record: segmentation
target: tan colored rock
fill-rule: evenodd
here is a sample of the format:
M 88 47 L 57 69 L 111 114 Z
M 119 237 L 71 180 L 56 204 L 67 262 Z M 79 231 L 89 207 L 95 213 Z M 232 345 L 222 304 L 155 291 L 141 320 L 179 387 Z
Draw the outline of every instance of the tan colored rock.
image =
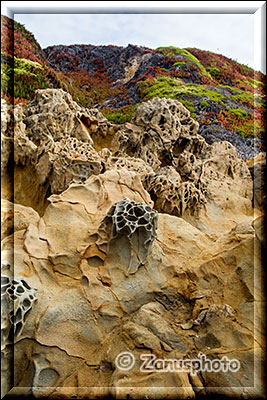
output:
M 262 250 L 265 245 L 262 212 L 252 207 L 252 181 L 247 166 L 237 158 L 234 148 L 226 141 L 208 146 L 198 137 L 196 124 L 189 119 L 189 113 L 176 102 L 158 99 L 142 107 L 133 121 L 116 133 L 108 134 L 109 126 L 100 120 L 93 137 L 101 136 L 103 140 L 98 149 L 76 137 L 75 123 L 79 110 L 68 96 L 61 92 L 40 92 L 32 106 L 32 118 L 27 116 L 37 135 L 34 140 L 22 129 L 16 136 L 15 199 L 21 199 L 17 205 L 4 200 L 2 214 L 4 225 L 2 245 L 2 298 L 7 304 L 1 311 L 4 330 L 2 376 L 4 392 L 10 395 L 58 398 L 145 398 L 193 398 L 205 393 L 244 397 L 264 396 L 263 365 L 265 358 L 264 321 L 265 301 L 262 265 Z M 189 370 L 162 372 L 157 366 L 168 360 L 196 360 L 201 353 L 211 360 L 227 358 L 240 361 L 240 369 L 235 372 L 218 372 Z M 43 124 L 42 115 L 48 114 L 52 103 L 59 116 L 47 120 L 54 123 L 54 135 L 42 140 L 44 131 L 33 124 L 35 116 Z M 113 134 L 124 137 L 124 144 L 133 154 L 115 153 L 103 146 Z M 173 195 L 184 186 L 190 186 L 188 201 L 182 200 L 182 211 L 173 212 L 180 198 Z M 134 360 L 132 367 L 126 370 L 119 368 L 119 355 L 124 352 Z M 60 137 L 59 125 L 69 120 L 73 122 L 72 136 Z M 155 362 L 149 372 L 140 369 L 143 362 L 142 355 L 152 355 Z M 149 134 L 148 147 L 134 149 L 130 145 L 146 138 L 146 129 Z M 200 198 L 191 204 L 198 190 L 205 200 L 200 208 Z M 146 149 L 153 149 L 155 162 L 147 157 Z M 16 330 L 13 346 L 9 333 L 14 326 Z M 14 388 L 9 392 L 12 386 L 11 366 L 14 371 Z M 25 203 L 41 211 L 39 215 Z M 15 310 L 10 302 L 15 295 Z M 88 127 L 94 125 L 79 118 Z M 163 148 L 172 159 L 163 154 Z M 7 117 L 5 131 L 10 122 Z M 166 203 L 170 196 L 172 204 Z
M 8 173 L 7 169 L 11 154 L 14 150 L 14 139 L 18 136 L 24 136 L 25 129 L 25 125 L 23 121 L 24 117 L 22 106 L 19 104 L 13 107 L 12 105 L 8 105 L 4 99 L 1 99 L 1 175 L 3 179 Z
M 151 129 L 161 133 L 161 138 L 167 140 L 175 139 L 188 133 L 193 134 L 197 133 L 198 127 L 198 123 L 190 117 L 190 112 L 179 102 L 171 99 L 161 98 L 153 98 L 152 100 L 141 104 L 138 108 L 134 118 L 134 121 L 136 125 Z
M 226 220 L 225 215 L 229 212 L 229 220 L 241 212 L 243 216 L 253 215 L 252 204 L 252 180 L 247 166 L 244 161 L 238 158 L 234 147 L 228 142 L 216 142 L 209 146 L 197 132 L 199 126 L 190 116 L 189 112 L 179 101 L 163 98 L 154 98 L 153 100 L 143 103 L 139 106 L 133 119 L 118 131 L 113 141 L 112 148 L 116 156 L 121 156 L 126 153 L 132 158 L 140 158 L 148 165 L 152 167 L 153 171 L 144 168 L 140 175 L 145 188 L 149 192 L 155 203 L 155 207 L 158 211 L 183 217 L 191 222 L 197 223 L 203 229 L 213 231 L 214 220 L 218 226 L 220 220 Z M 229 228 L 223 222 L 222 228 Z M 239 211 L 235 210 L 238 204 Z M 131 168 L 127 159 L 128 167 Z M 137 169 L 133 165 L 133 170 Z M 238 202 L 234 200 L 238 197 Z
M 252 167 L 255 163 L 262 163 L 266 164 L 266 153 L 264 152 L 262 152 L 260 153 L 252 159 L 246 162 L 246 163 L 248 167 Z
M 10 235 L 13 233 L 14 229 L 14 207 L 13 203 L 12 203 L 7 200 L 1 199 L 1 240 L 5 237 Z
M 255 231 L 256 236 L 264 248 L 265 246 L 266 248 L 266 240 L 265 231 L 264 216 L 260 216 L 254 220 L 252 224 Z
M 90 176 L 93 174 L 97 175 L 102 171 L 101 159 L 97 152 L 92 147 L 89 143 L 84 143 L 77 139 L 68 137 L 57 142 L 52 143 L 48 151 L 43 147 L 40 148 L 39 153 L 38 162 L 35 167 L 40 184 L 44 184 L 48 180 L 50 184 L 50 189 L 52 193 L 60 193 L 66 189 L 73 182 L 83 182 Z
M 141 325 L 136 324 L 132 322 L 127 322 L 123 327 L 123 328 L 128 335 L 132 338 L 136 346 L 140 348 L 147 348 L 153 350 L 161 350 L 161 347 L 159 338 L 153 334 L 150 330 Z
M 143 159 L 146 163 L 154 168 L 159 167 L 163 159 L 172 157 L 172 149 L 177 141 L 186 136 L 193 137 L 198 129 L 198 123 L 191 118 L 189 112 L 182 104 L 175 100 L 154 98 L 153 100 L 141 104 L 138 108 L 132 122 L 125 125 L 123 129 L 118 132 L 114 139 L 112 146 L 117 153 L 127 153 L 129 156 Z M 199 141 L 205 144 L 204 140 L 198 135 Z
M 206 195 L 206 191 L 198 189 L 192 181 L 183 182 L 179 173 L 172 167 L 168 166 L 161 169 L 156 173 L 150 173 L 144 177 L 144 185 L 151 195 L 152 198 L 156 199 L 155 204 L 156 209 L 169 214 L 180 216 L 184 215 L 187 212 L 195 214 L 193 215 L 198 215 L 200 209 L 205 205 L 207 201 L 203 191 Z
M 83 112 L 81 118 L 88 127 L 95 121 L 98 127 L 95 133 L 95 139 L 108 136 L 110 128 L 102 114 L 95 110 L 83 110 L 71 99 L 70 95 L 61 90 L 50 89 L 37 91 L 35 98 L 27 107 L 23 121 L 33 126 L 37 130 L 35 135 L 29 128 L 20 131 L 15 136 L 15 201 L 33 207 L 42 215 L 47 205 L 47 198 L 50 193 L 60 193 L 68 188 L 71 183 L 84 181 L 92 175 L 97 175 L 109 170 L 125 168 L 138 174 L 145 188 L 151 195 L 158 211 L 183 217 L 206 231 L 213 231 L 214 224 L 219 225 L 227 213 L 229 222 L 241 211 L 243 216 L 252 215 L 251 201 L 252 195 L 252 181 L 247 167 L 243 161 L 238 159 L 234 148 L 230 143 L 224 142 L 207 145 L 202 137 L 197 134 L 198 125 L 190 118 L 190 114 L 181 103 L 170 99 L 154 99 L 141 105 L 131 123 L 127 123 L 116 133 L 110 150 L 97 146 L 99 152 L 94 149 L 91 141 L 87 142 L 74 132 L 74 119 Z M 47 123 L 34 121 L 41 116 L 45 116 L 49 111 L 53 128 Z M 222 230 L 231 227 L 223 222 Z M 237 203 L 239 210 L 237 214 Z
M 66 136 L 74 137 L 84 142 L 93 143 L 90 135 L 91 125 L 93 132 L 101 121 L 105 120 L 101 113 L 84 109 L 74 102 L 70 94 L 65 92 L 61 89 L 40 89 L 36 91 L 34 99 L 29 103 L 25 109 L 25 117 L 26 131 L 28 136 L 35 144 L 39 145 L 42 141 L 48 137 L 56 141 L 60 140 Z
M 1 100 L 1 131 L 3 134 L 6 133 L 8 126 L 10 122 L 10 117 L 9 108 L 6 102 L 6 100 L 2 99 Z
M 151 167 L 147 164 L 140 158 L 136 158 L 127 156 L 123 156 L 115 157 L 111 155 L 109 155 L 105 161 L 105 165 L 107 170 L 114 170 L 114 169 L 118 170 L 122 168 L 124 168 L 128 170 L 136 173 L 140 178 L 144 186 L 145 186 L 145 182 L 151 174 L 154 175 L 152 167 Z M 103 156 L 101 151 L 101 155 L 103 158 Z
M 156 336 L 173 349 L 178 350 L 185 353 L 187 349 L 185 345 L 174 330 L 172 329 L 164 319 L 164 310 L 163 306 L 157 303 L 148 303 L 140 308 L 133 318 L 134 322 L 144 326 L 152 331 Z
M 36 394 L 48 395 L 58 385 L 58 393 L 69 393 L 66 386 L 72 385 L 87 388 L 87 397 L 102 393 L 102 387 L 109 387 L 108 392 L 121 396 L 131 392 L 135 398 L 141 397 L 145 389 L 161 397 L 181 395 L 186 396 L 193 392 L 188 373 L 170 374 L 156 372 L 151 375 L 137 371 L 141 362 L 124 376 L 115 366 L 115 358 L 122 351 L 131 351 L 137 359 L 149 350 L 160 358 L 181 358 L 188 351 L 201 351 L 212 358 L 235 351 L 236 357 L 241 351 L 245 366 L 244 350 L 249 356 L 253 349 L 253 308 L 248 312 L 248 304 L 253 305 L 253 281 L 248 271 L 253 271 L 253 231 L 249 228 L 249 236 L 236 238 L 234 232 L 229 232 L 224 239 L 213 240 L 181 218 L 160 214 L 156 238 L 151 249 L 150 259 L 132 275 L 124 276 L 123 269 L 123 237 L 116 247 L 109 247 L 108 255 L 99 265 L 95 260 L 84 258 L 84 253 L 103 218 L 110 208 L 110 203 L 125 197 L 125 192 L 137 201 L 150 198 L 143 190 L 142 196 L 136 189 L 136 177 L 126 170 L 121 174 L 109 171 L 101 176 L 92 177 L 84 184 L 75 184 L 62 194 L 50 197 L 51 204 L 37 224 L 15 232 L 15 265 L 10 267 L 6 264 L 3 271 L 6 276 L 12 271 L 32 288 L 36 289 L 36 304 L 32 308 L 18 340 L 15 345 L 18 365 L 17 374 L 25 385 L 33 386 Z M 179 326 L 185 320 L 193 317 L 204 304 L 210 313 L 216 304 L 215 316 L 193 328 L 191 336 Z M 218 375 L 219 382 L 232 386 L 234 382 L 240 384 L 245 371 L 243 367 L 240 373 L 228 378 Z M 30 377 L 26 363 L 22 373 L 19 361 L 21 357 L 34 367 L 34 377 Z M 3 253 L 5 257 L 13 243 L 7 237 L 3 242 Z M 225 308 L 234 309 L 235 320 L 219 312 Z M 95 368 L 104 368 L 99 382 L 99 389 L 95 388 L 97 373 Z M 205 385 L 212 386 L 212 375 L 206 374 L 204 379 Z M 178 384 L 182 387 L 170 390 L 167 385 Z M 252 325 L 240 323 L 246 318 Z M 155 384 L 161 388 L 158 392 L 153 388 Z M 241 265 L 246 253 L 246 265 Z M 195 312 L 191 307 L 195 298 Z M 30 340 L 35 331 L 35 341 Z M 237 230 L 244 231 L 240 224 Z M 33 351 L 35 355 L 34 361 L 31 357 Z M 108 185 L 113 179 L 113 186 Z
M 104 169 L 104 163 L 101 156 L 92 147 L 93 142 L 90 136 L 90 131 L 102 133 L 109 129 L 109 123 L 97 109 L 83 109 L 74 102 L 69 94 L 60 89 L 36 90 L 35 98 L 26 106 L 23 114 L 21 106 L 15 106 L 13 114 L 11 108 L 4 103 L 3 107 L 2 142 L 2 149 L 3 155 L 1 167 L 4 175 L 4 188 L 8 193 L 4 196 L 11 201 L 12 195 L 11 191 L 12 179 L 11 171 L 7 171 L 7 166 L 14 148 L 14 197 L 16 202 L 27 206 L 31 206 L 42 215 L 47 205 L 47 197 L 52 193 L 59 193 L 66 189 L 73 182 L 80 182 L 85 180 L 93 174 L 100 174 Z
M 225 305 L 219 306 L 215 305 L 211 305 L 208 309 L 202 310 L 194 321 L 194 325 L 199 325 L 202 323 L 207 322 L 214 317 L 228 317 L 233 318 L 235 317 L 234 312 L 234 311 L 231 306 L 230 306 L 226 304 Z
M 38 224 L 40 218 L 37 212 L 31 208 L 23 206 L 19 204 L 13 204 L 7 200 L 1 199 L 1 232 L 2 236 L 1 241 L 5 237 L 12 234 L 14 232 L 27 229 L 30 224 L 34 225 Z

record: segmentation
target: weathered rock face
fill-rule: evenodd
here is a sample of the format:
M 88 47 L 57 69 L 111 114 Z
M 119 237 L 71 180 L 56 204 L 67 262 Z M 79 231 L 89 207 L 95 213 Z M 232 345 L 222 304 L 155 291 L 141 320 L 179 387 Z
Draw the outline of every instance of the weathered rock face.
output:
M 110 251 L 110 245 L 113 248 L 117 246 L 120 247 L 123 241 L 123 253 L 127 255 L 123 260 L 123 264 L 128 266 L 125 272 L 126 276 L 135 273 L 139 267 L 146 263 L 150 248 L 156 235 L 157 219 L 157 212 L 148 205 L 144 203 L 139 204 L 126 198 L 115 204 L 109 211 L 99 228 L 98 233 L 99 238 L 96 242 L 96 247 L 94 243 L 92 249 L 90 245 L 86 250 L 86 254 L 92 254 L 92 251 L 97 250 L 97 255 L 103 262 Z
M 25 114 L 26 134 L 34 143 L 38 145 L 48 139 L 57 141 L 67 136 L 74 137 L 86 143 L 93 144 L 90 133 L 95 131 L 101 125 L 107 122 L 101 113 L 94 109 L 90 110 L 84 109 L 74 102 L 70 94 L 65 92 L 61 89 L 48 89 L 46 90 L 38 90 L 33 100 L 28 105 L 25 110 Z
M 36 201 L 30 191 L 27 205 L 15 187 L 15 204 L 2 199 L 2 299 L 8 304 L 1 310 L 4 329 L 2 353 L 3 392 L 21 396 L 32 394 L 36 397 L 76 398 L 195 398 L 206 393 L 221 394 L 244 398 L 264 396 L 262 366 L 264 359 L 264 296 L 261 248 L 265 247 L 262 210 L 252 207 L 252 178 L 247 165 L 236 156 L 235 148 L 226 142 L 208 145 L 197 135 L 197 126 L 178 102 L 157 99 L 139 109 L 132 123 L 112 130 L 104 120 L 88 142 L 67 132 L 61 137 L 59 127 L 64 115 L 56 115 L 48 139 L 38 127 L 35 139 L 27 131 L 27 120 L 32 122 L 32 133 L 35 128 L 29 109 L 23 112 L 21 134 L 14 134 L 15 160 L 17 180 L 22 182 L 31 170 L 32 185 L 43 190 L 43 204 L 41 216 L 36 212 Z M 194 360 L 201 358 L 201 354 L 211 361 L 237 360 L 239 367 L 224 371 L 186 369 L 163 371 L 162 360 Z M 44 93 L 38 93 L 32 113 L 42 120 L 37 98 L 43 99 Z M 49 99 L 65 98 L 61 91 L 58 95 L 48 92 Z M 152 368 L 144 369 L 144 362 L 151 356 Z M 14 364 L 14 385 L 9 371 Z M 76 112 L 73 104 L 71 121 Z M 8 120 L 4 132 L 9 130 Z
M 1 102 L 1 177 L 5 177 L 8 173 L 8 167 L 9 161 L 13 154 L 14 148 L 14 143 L 19 141 L 19 146 L 22 148 L 27 139 L 25 136 L 25 125 L 23 121 L 24 116 L 22 108 L 20 105 L 14 107 L 7 105 L 4 99 Z M 27 145 L 20 153 L 27 153 L 28 147 Z M 36 145 L 30 149 L 32 150 L 36 150 Z M 28 158 L 29 154 L 25 154 L 24 158 Z M 18 162 L 18 159 L 15 160 Z
M 72 182 L 83 181 L 93 174 L 99 174 L 102 170 L 101 158 L 92 146 L 93 142 L 91 135 L 105 137 L 108 133 L 110 125 L 100 112 L 94 109 L 89 110 L 81 108 L 74 102 L 69 94 L 60 89 L 36 90 L 36 96 L 27 106 L 23 113 L 20 106 L 15 106 L 14 119 L 10 115 L 10 109 L 4 104 L 3 120 L 2 147 L 4 154 L 1 166 L 2 174 L 8 176 L 7 171 L 8 163 L 11 157 L 13 148 L 15 165 L 14 176 L 14 194 L 16 202 L 33 207 L 42 214 L 47 204 L 46 198 L 52 193 L 59 193 L 66 189 Z
M 209 146 L 197 132 L 198 124 L 191 118 L 188 110 L 176 100 L 155 98 L 139 107 L 132 122 L 120 127 L 112 127 L 98 110 L 82 109 L 71 99 L 70 95 L 60 90 L 48 89 L 37 91 L 35 98 L 15 120 L 18 127 L 14 133 L 15 185 L 14 184 L 15 201 L 34 208 L 43 215 L 50 194 L 63 192 L 73 182 L 84 182 L 89 176 L 101 174 L 106 170 L 125 168 L 138 174 L 144 186 L 154 201 L 156 210 L 193 220 L 202 213 L 201 218 L 210 230 L 214 218 L 218 218 L 218 205 L 220 211 L 236 214 L 236 195 L 239 199 L 238 206 L 246 216 L 251 213 L 252 183 L 249 171 L 244 162 L 237 157 L 234 147 L 227 142 L 216 142 Z M 10 158 L 12 141 L 9 137 L 9 154 L 3 161 L 3 171 Z
M 117 156 L 127 154 L 132 157 L 140 158 L 153 169 L 144 174 L 144 168 L 141 174 L 144 186 L 151 196 L 155 203 L 155 208 L 159 211 L 183 217 L 197 224 L 196 216 L 211 230 L 214 220 L 218 223 L 218 219 L 226 220 L 226 213 L 229 213 L 229 220 L 232 216 L 241 213 L 248 216 L 251 211 L 252 185 L 251 177 L 246 164 L 238 158 L 234 147 L 228 142 L 216 142 L 209 146 L 197 132 L 199 126 L 190 116 L 189 112 L 182 104 L 175 100 L 154 98 L 153 100 L 142 104 L 138 109 L 133 121 L 116 133 L 112 144 L 112 148 Z M 236 201 L 238 197 L 238 210 Z
M 182 104 L 175 100 L 154 98 L 154 99 L 140 105 L 133 120 L 133 123 L 126 124 L 125 130 L 119 133 L 116 138 L 118 142 L 118 152 L 126 153 L 133 156 L 144 159 L 152 167 L 156 168 L 163 162 L 164 158 L 171 157 L 173 152 L 173 148 L 181 146 L 182 141 L 186 142 L 183 148 L 192 147 L 194 140 L 198 141 L 198 151 L 201 151 L 202 147 L 205 146 L 205 142 L 200 136 L 196 135 L 198 128 L 198 123 L 191 118 L 189 112 Z M 116 142 L 113 147 L 116 148 Z

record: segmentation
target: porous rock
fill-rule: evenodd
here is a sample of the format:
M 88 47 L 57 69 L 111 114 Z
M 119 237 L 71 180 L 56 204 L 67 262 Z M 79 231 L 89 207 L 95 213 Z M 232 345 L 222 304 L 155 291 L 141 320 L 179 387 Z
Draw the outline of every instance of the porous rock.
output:
M 117 224 L 116 204 L 130 204 L 132 210 L 153 206 L 140 181 L 134 173 L 122 169 L 91 177 L 86 182 L 73 184 L 63 194 L 50 196 L 50 204 L 37 225 L 29 225 L 27 229 L 15 232 L 15 254 L 16 264 L 13 268 L 15 277 L 26 281 L 30 287 L 37 289 L 38 301 L 32 309 L 20 336 L 20 340 L 15 343 L 17 372 L 21 371 L 17 379 L 22 379 L 23 385 L 32 385 L 36 394 L 49 395 L 56 386 L 58 393 L 69 393 L 67 387 L 72 387 L 72 394 L 78 392 L 80 386 L 87 389 L 85 396 L 101 395 L 103 387 L 109 387 L 108 393 L 126 393 L 122 386 L 122 378 L 115 364 L 115 358 L 121 351 L 132 351 L 137 360 L 142 352 L 152 351 L 161 358 L 182 358 L 187 351 L 207 351 L 207 347 L 214 346 L 216 358 L 226 352 L 243 352 L 246 346 L 248 353 L 253 351 L 253 291 L 254 233 L 249 229 L 246 239 L 238 237 L 231 231 L 215 240 L 199 230 L 181 218 L 165 214 L 158 214 L 158 229 L 145 264 L 127 276 L 128 263 L 124 263 L 124 255 L 131 254 L 125 244 L 131 231 L 115 230 L 114 245 L 103 246 L 97 241 L 99 226 L 112 207 L 112 212 L 109 218 L 110 227 Z M 134 389 L 134 397 L 142 394 L 137 388 L 141 382 L 146 388 L 153 384 L 153 378 L 141 373 L 136 369 L 127 373 L 127 381 Z M 197 319 L 206 310 L 207 325 L 204 320 L 193 328 L 194 336 L 189 336 L 179 325 L 189 318 Z M 189 374 L 184 372 L 179 379 L 184 395 L 190 393 Z M 164 374 L 154 373 L 163 395 L 167 389 Z M 240 385 L 245 371 L 243 367 L 227 384 Z M 13 243 L 7 237 L 2 241 L 3 257 L 7 257 Z M 32 376 L 25 365 L 23 372 L 18 362 L 23 359 L 36 370 Z M 91 366 L 96 366 L 102 371 L 96 388 L 96 370 Z M 204 383 L 212 386 L 212 376 L 206 373 Z M 222 337 L 227 330 L 229 342 Z M 196 304 L 192 310 L 192 298 Z M 108 229 L 103 231 L 108 238 Z M 35 340 L 30 340 L 35 331 Z M 122 321 L 126 324 L 121 331 Z M 246 254 L 246 264 L 242 263 Z M 224 378 L 218 373 L 218 379 Z M 240 295 L 236 297 L 236 289 Z M 36 355 L 31 358 L 32 351 Z M 37 321 L 38 329 L 34 328 Z M 209 350 L 210 357 L 214 354 Z M 132 233 L 138 232 L 138 227 Z
M 73 101 L 71 95 L 65 92 L 61 89 L 41 89 L 36 91 L 34 99 L 29 103 L 25 109 L 25 117 L 26 131 L 28 136 L 35 144 L 39 144 L 47 137 L 51 137 L 56 141 L 62 138 L 66 135 L 73 137 L 92 144 L 92 140 L 90 136 L 90 126 L 98 127 L 99 119 L 89 111 L 78 106 L 78 104 Z
M 8 172 L 7 170 L 9 161 L 12 156 L 14 149 L 14 137 L 24 136 L 25 129 L 25 125 L 23 121 L 24 117 L 22 106 L 19 104 L 15 106 L 8 105 L 4 99 L 1 99 L 1 175 L 3 179 Z
M 44 91 L 37 96 L 32 105 L 32 115 L 22 116 L 20 121 L 37 130 L 34 139 L 21 123 L 13 140 L 17 153 L 15 160 L 16 189 L 15 198 L 17 205 L 4 200 L 3 219 L 5 226 L 2 243 L 3 295 L 7 303 L 4 315 L 6 327 L 2 365 L 3 392 L 9 395 L 62 398 L 99 398 L 112 396 L 116 398 L 193 398 L 198 390 L 213 394 L 228 394 L 241 397 L 262 397 L 264 390 L 262 375 L 265 347 L 263 322 L 265 298 L 262 279 L 262 249 L 265 245 L 262 211 L 252 207 L 252 179 L 247 165 L 237 157 L 235 149 L 227 142 L 207 144 L 197 135 L 197 126 L 183 107 L 174 100 L 158 99 L 142 105 L 132 122 L 115 129 L 109 136 L 109 128 L 103 120 L 92 134 L 93 140 L 102 137 L 99 147 L 76 136 L 75 126 L 80 110 L 61 91 L 49 93 L 46 101 Z M 240 369 L 233 373 L 202 371 L 193 375 L 190 371 L 146 373 L 140 370 L 142 354 L 152 354 L 158 359 L 196 359 L 200 351 L 210 359 L 227 357 L 240 360 Z M 35 126 L 33 117 L 50 112 L 52 98 L 57 99 L 62 110 L 55 117 L 55 129 L 50 125 L 52 134 Z M 126 371 L 118 368 L 117 357 L 121 352 L 131 352 L 135 360 L 134 367 Z M 18 329 L 14 344 L 6 337 L 15 318 Z M 16 296 L 18 317 L 10 314 L 12 296 Z M 21 299 L 33 301 L 24 311 L 18 300 L 22 287 Z M 4 133 L 8 138 L 10 120 L 7 115 Z M 64 111 L 72 129 L 69 133 L 64 123 Z M 43 202 L 41 216 L 36 213 L 40 198 Z M 63 122 L 64 138 L 58 131 Z M 114 135 L 113 145 L 104 148 Z
M 124 260 L 127 266 L 125 273 L 127 277 L 130 274 L 134 274 L 140 266 L 145 264 L 152 244 L 156 236 L 157 222 L 158 213 L 145 203 L 137 203 L 126 198 L 111 207 L 102 223 L 100 225 L 98 231 L 99 238 L 97 240 L 94 244 L 102 253 L 102 259 L 104 256 L 104 252 L 108 253 L 112 241 L 112 246 L 114 247 L 114 241 L 119 242 L 120 243 L 122 239 L 124 243 L 123 252 L 127 254 L 128 257 Z M 90 247 L 85 251 L 90 253 Z
M 24 279 L 3 275 L 1 277 L 1 311 L 2 309 L 1 318 L 1 331 L 3 343 L 1 346 L 1 352 L 4 352 L 8 344 L 12 344 L 20 335 L 26 322 L 27 315 L 31 310 L 35 301 L 37 300 L 35 290 L 30 287 Z
M 161 165 L 162 160 L 166 157 L 172 157 L 172 148 L 179 143 L 182 138 L 189 137 L 194 137 L 198 129 L 198 123 L 191 118 L 189 112 L 182 104 L 175 100 L 154 98 L 153 100 L 142 103 L 137 109 L 136 114 L 131 123 L 126 124 L 124 128 L 115 136 L 113 146 L 118 153 L 122 152 L 142 159 L 151 166 L 155 168 Z M 205 144 L 205 142 L 200 136 L 198 140 Z
M 131 159 L 139 158 L 152 169 L 142 169 L 141 176 L 143 184 L 155 203 L 155 210 L 183 217 L 196 223 L 196 217 L 202 220 L 201 224 L 212 230 L 213 221 L 221 217 L 225 220 L 225 213 L 236 215 L 237 204 L 245 215 L 252 213 L 251 203 L 252 193 L 252 180 L 247 166 L 244 161 L 238 158 L 234 146 L 227 142 L 218 142 L 208 145 L 198 133 L 198 124 L 191 118 L 188 110 L 176 100 L 161 98 L 154 98 L 153 100 L 142 103 L 137 109 L 136 114 L 133 119 L 117 132 L 113 140 L 112 148 L 118 158 L 126 153 Z M 234 200 L 237 196 L 239 200 L 238 204 Z
M 12 154 L 14 154 L 14 194 L 16 202 L 29 206 L 33 206 L 42 215 L 48 203 L 46 198 L 52 193 L 59 193 L 66 189 L 73 182 L 86 180 L 91 174 L 98 174 L 103 171 L 103 163 L 102 158 L 93 147 L 93 141 L 90 135 L 104 136 L 109 130 L 109 123 L 97 109 L 84 109 L 74 102 L 69 94 L 60 89 L 36 90 L 34 99 L 26 106 L 23 112 L 21 106 L 15 106 L 13 114 L 11 106 L 3 104 L 2 145 L 3 158 L 1 162 L 2 177 L 9 182 L 7 190 L 12 191 L 12 176 L 11 171 L 7 169 L 8 163 L 12 161 Z M 5 198 L 12 199 L 12 193 L 7 193 Z

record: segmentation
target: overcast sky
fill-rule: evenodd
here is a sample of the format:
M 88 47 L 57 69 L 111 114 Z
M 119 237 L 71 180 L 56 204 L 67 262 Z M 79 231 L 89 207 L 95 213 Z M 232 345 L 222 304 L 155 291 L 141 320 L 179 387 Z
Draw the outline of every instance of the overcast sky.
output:
M 239 62 L 257 69 L 261 69 L 259 62 L 256 62 L 254 51 L 255 47 L 254 38 L 254 14 L 142 14 L 140 9 L 140 14 L 64 14 L 64 10 L 61 14 L 37 14 L 37 9 L 31 14 L 15 14 L 14 19 L 24 25 L 35 37 L 43 48 L 51 45 L 62 44 L 68 45 L 73 44 L 114 45 L 125 46 L 132 44 L 148 47 L 154 49 L 160 46 L 193 47 L 222 54 Z M 252 2 L 236 2 L 240 4 Z M 60 2 L 63 6 L 65 2 Z M 124 4 L 128 2 L 118 2 Z

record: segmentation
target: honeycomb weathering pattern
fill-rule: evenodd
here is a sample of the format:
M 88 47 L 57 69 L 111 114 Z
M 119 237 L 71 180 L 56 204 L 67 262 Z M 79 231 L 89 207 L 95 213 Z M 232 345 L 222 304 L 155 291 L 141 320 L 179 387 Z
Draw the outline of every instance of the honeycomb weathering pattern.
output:
M 12 343 L 14 339 L 18 338 L 22 332 L 23 329 L 26 322 L 26 318 L 36 300 L 36 289 L 31 288 L 24 279 L 2 275 L 1 279 L 1 334 L 2 338 L 1 343 L 1 352 L 5 349 L 6 345 Z
M 176 139 L 181 135 L 187 134 L 192 135 L 197 133 L 199 125 L 190 115 L 190 112 L 183 105 L 183 104 L 173 99 L 153 97 L 153 99 L 142 103 L 138 108 L 135 115 L 134 120 L 135 123 L 140 126 L 149 127 L 154 130 L 160 132 L 162 138 L 169 140 L 172 139 Z
M 110 250 L 110 242 L 120 236 L 124 236 L 128 239 L 129 247 L 129 259 L 130 259 L 126 275 L 133 274 L 137 271 L 139 267 L 145 263 L 151 246 L 156 236 L 157 223 L 158 217 L 158 212 L 145 203 L 138 203 L 127 198 L 125 198 L 113 206 L 109 211 L 106 217 L 100 226 L 99 233 L 101 234 L 102 230 L 106 230 L 108 220 L 112 220 L 112 227 L 110 236 L 108 240 L 109 244 L 109 252 Z
M 190 113 L 181 103 L 176 100 L 163 98 L 153 98 L 152 100 L 142 103 L 137 109 L 131 123 L 127 123 L 115 137 L 113 142 L 117 156 L 127 154 L 133 158 L 143 160 L 151 170 L 141 173 L 144 186 L 151 196 L 155 204 L 155 208 L 160 212 L 181 216 L 186 212 L 192 214 L 197 215 L 206 202 L 207 193 L 205 179 L 200 179 L 201 167 L 203 162 L 202 158 L 208 146 L 204 139 L 197 133 L 199 124 L 191 118 Z
M 26 134 L 37 146 L 44 140 L 47 135 L 52 137 L 56 141 L 68 136 L 75 137 L 84 142 L 93 143 L 89 131 L 91 131 L 90 126 L 95 128 L 106 121 L 102 114 L 96 109 L 89 110 L 79 106 L 72 98 L 70 94 L 60 89 L 40 89 L 35 92 L 33 100 L 26 106 L 24 112 L 25 116 L 24 121 L 26 125 Z
M 90 143 L 83 142 L 74 137 L 66 137 L 56 142 L 51 138 L 40 147 L 38 153 L 39 157 L 39 161 L 37 165 L 37 172 L 40 183 L 44 183 L 49 178 L 52 193 L 60 193 L 68 187 L 73 182 L 83 182 L 93 174 L 98 175 L 102 171 L 101 157 L 93 148 Z
M 1 146 L 4 156 L 1 160 L 1 168 L 2 174 L 7 173 L 7 168 L 10 157 L 14 154 L 15 165 L 32 168 L 32 172 L 40 185 L 49 185 L 49 192 L 58 194 L 67 189 L 71 183 L 83 182 L 93 174 L 98 175 L 104 170 L 102 156 L 94 149 L 91 134 L 96 134 L 100 137 L 104 137 L 113 130 L 105 117 L 96 109 L 88 109 L 81 107 L 71 98 L 70 94 L 60 89 L 36 90 L 34 99 L 23 109 L 18 105 L 11 107 L 4 102 L 1 106 Z
M 113 224 L 112 233 L 112 237 L 116 237 L 119 233 L 126 233 L 128 237 L 131 237 L 138 228 L 143 228 L 148 233 L 148 237 L 144 243 L 144 245 L 148 247 L 153 241 L 156 236 L 157 211 L 153 210 L 150 206 L 144 203 L 137 203 L 126 198 L 125 199 L 116 204 L 113 213 L 112 218 Z
M 205 183 L 200 181 L 197 185 L 190 181 L 182 182 L 181 175 L 172 167 L 168 166 L 161 169 L 156 173 L 152 172 L 144 177 L 143 182 L 145 188 L 155 200 L 155 207 L 162 212 L 180 216 L 188 209 L 196 215 L 200 209 L 202 207 L 206 204 L 205 189 Z

